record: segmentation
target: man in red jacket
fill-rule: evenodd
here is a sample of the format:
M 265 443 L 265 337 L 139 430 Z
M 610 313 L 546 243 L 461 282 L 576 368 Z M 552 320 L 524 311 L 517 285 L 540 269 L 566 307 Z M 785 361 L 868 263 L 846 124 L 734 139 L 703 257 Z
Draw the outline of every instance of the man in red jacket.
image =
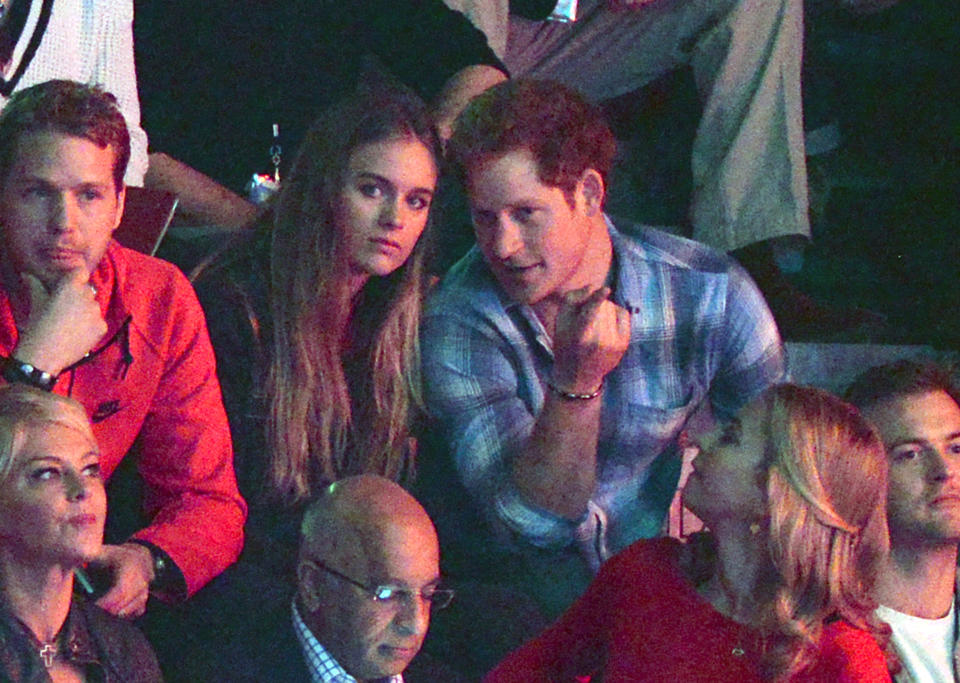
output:
M 175 267 L 121 247 L 110 239 L 122 216 L 125 193 L 123 178 L 130 152 L 128 131 L 113 97 L 97 88 L 68 81 L 49 81 L 14 94 L 0 115 L 0 372 L 5 382 L 20 382 L 74 397 L 86 407 L 102 452 L 102 474 L 108 479 L 136 442 L 137 468 L 144 485 L 141 509 L 150 523 L 120 545 L 106 545 L 98 561 L 112 574 L 112 584 L 97 604 L 115 614 L 129 618 L 144 613 L 149 592 L 165 600 L 184 599 L 234 562 L 242 546 L 246 506 L 237 489 L 232 464 L 232 448 L 204 318 L 190 285 Z

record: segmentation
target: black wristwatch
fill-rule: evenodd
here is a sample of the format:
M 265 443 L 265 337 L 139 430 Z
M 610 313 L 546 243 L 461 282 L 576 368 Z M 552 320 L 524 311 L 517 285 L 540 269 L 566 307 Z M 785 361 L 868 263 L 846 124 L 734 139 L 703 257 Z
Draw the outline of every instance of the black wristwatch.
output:
M 7 382 L 25 384 L 48 392 L 52 390 L 57 380 L 57 376 L 39 369 L 28 363 L 19 360 L 11 356 L 7 358 L 2 358 L 2 370 L 0 374 Z
M 182 573 L 177 565 L 173 561 L 166 552 L 151 542 L 136 538 L 129 538 L 127 542 L 143 546 L 150 552 L 153 564 L 154 577 L 150 584 L 151 593 L 158 595 L 170 601 L 177 602 L 186 598 L 187 587 Z

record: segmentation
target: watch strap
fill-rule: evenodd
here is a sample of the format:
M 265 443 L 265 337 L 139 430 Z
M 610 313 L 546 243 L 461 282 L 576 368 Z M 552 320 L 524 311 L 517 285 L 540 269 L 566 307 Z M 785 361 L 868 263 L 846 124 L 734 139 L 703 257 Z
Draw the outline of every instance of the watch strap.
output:
M 7 382 L 25 384 L 46 391 L 52 391 L 58 376 L 39 369 L 32 365 L 11 356 L 1 360 L 2 366 L 0 374 Z
M 150 584 L 150 591 L 165 601 L 178 602 L 186 598 L 187 589 L 185 579 L 179 568 L 165 551 L 156 545 L 146 540 L 135 538 L 129 538 L 127 542 L 143 546 L 150 552 L 153 563 L 154 577 Z

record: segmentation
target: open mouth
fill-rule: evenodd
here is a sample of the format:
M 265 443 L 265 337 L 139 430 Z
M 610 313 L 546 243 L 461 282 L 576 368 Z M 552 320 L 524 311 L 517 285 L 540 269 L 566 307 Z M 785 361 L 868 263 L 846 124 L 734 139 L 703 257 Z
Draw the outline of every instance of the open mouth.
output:
M 535 263 L 527 265 L 516 265 L 508 263 L 503 263 L 502 267 L 505 272 L 516 277 L 521 277 L 534 271 L 539 265 L 539 263 Z

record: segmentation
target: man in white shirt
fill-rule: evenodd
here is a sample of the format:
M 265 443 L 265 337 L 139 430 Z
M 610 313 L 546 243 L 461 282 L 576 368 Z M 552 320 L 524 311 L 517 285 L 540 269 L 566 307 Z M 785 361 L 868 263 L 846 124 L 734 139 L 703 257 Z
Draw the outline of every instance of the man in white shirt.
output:
M 846 397 L 875 423 L 889 455 L 888 516 L 892 549 L 877 583 L 878 616 L 892 626 L 892 641 L 903 666 L 896 681 L 931 682 L 955 682 L 957 668 L 956 575 L 960 526 L 960 395 L 949 374 L 939 367 L 906 360 L 868 370 L 849 387 Z

